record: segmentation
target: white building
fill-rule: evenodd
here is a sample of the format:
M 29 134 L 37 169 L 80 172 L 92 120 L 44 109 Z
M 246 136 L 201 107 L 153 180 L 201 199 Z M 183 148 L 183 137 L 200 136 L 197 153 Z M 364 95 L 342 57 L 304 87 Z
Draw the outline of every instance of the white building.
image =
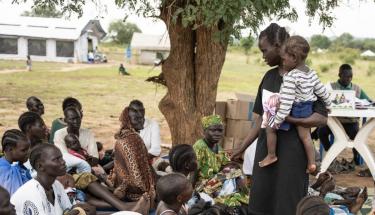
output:
M 88 51 L 94 51 L 100 41 L 106 34 L 98 20 L 91 20 L 87 21 L 77 20 L 71 21 L 63 19 L 53 18 L 29 17 L 17 17 L 17 18 L 0 19 L 0 59 L 25 60 L 29 54 L 32 60 L 41 61 L 72 62 L 87 62 Z
M 161 58 L 165 59 L 168 57 L 170 49 L 170 43 L 169 36 L 167 33 L 163 35 L 151 35 L 140 33 L 135 32 L 132 37 L 131 41 L 130 46 L 132 52 L 131 61 L 134 64 L 153 64 L 157 61 L 162 59 Z

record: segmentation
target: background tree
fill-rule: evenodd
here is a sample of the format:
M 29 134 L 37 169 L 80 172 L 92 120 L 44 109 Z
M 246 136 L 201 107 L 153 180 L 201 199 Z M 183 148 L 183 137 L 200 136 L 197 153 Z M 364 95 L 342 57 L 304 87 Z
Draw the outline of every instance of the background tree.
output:
M 354 48 L 355 46 L 355 42 L 354 38 L 351 34 L 347 33 L 344 33 L 342 34 L 334 40 L 332 46 L 333 44 L 334 49 L 339 50 L 337 49 L 346 48 Z
M 57 10 L 55 5 L 36 5 L 32 7 L 30 11 L 24 11 L 21 15 L 21 16 L 38 17 L 45 17 L 56 18 L 60 18 L 64 15 L 63 14 L 61 11 Z
M 326 36 L 322 35 L 313 35 L 310 40 L 310 44 L 313 48 L 328 49 L 330 47 L 331 43 L 330 39 Z
M 111 22 L 108 29 L 109 34 L 114 42 L 118 43 L 119 44 L 129 44 L 131 40 L 132 36 L 134 32 L 141 32 L 141 31 L 136 24 L 124 22 L 121 20 L 118 20 Z
M 241 38 L 240 43 L 241 46 L 244 51 L 244 52 L 246 56 L 246 62 L 248 65 L 249 61 L 249 54 L 252 47 L 254 43 L 254 38 L 249 35 L 248 37 Z
M 157 0 L 153 1 L 135 0 L 115 0 L 116 4 L 123 9 L 132 11 L 139 15 L 160 19 L 166 24 L 169 35 L 171 47 L 169 57 L 162 63 L 162 71 L 158 78 L 167 88 L 167 93 L 159 104 L 159 108 L 167 120 L 171 133 L 173 144 L 185 143 L 192 144 L 202 135 L 201 118 L 212 113 L 215 105 L 218 83 L 224 62 L 230 34 L 239 38 L 240 30 L 249 27 L 255 32 L 266 18 L 287 18 L 294 21 L 298 18 L 295 8 L 291 7 L 288 0 L 217 0 L 213 1 L 203 0 Z M 306 0 L 306 14 L 313 19 L 318 13 L 320 22 L 323 26 L 332 24 L 331 10 L 338 5 L 338 0 Z M 82 7 L 86 0 L 73 0 L 69 1 L 57 0 L 33 0 L 42 4 L 54 2 L 61 7 L 82 14 Z M 14 2 L 23 2 L 27 0 L 14 0 Z

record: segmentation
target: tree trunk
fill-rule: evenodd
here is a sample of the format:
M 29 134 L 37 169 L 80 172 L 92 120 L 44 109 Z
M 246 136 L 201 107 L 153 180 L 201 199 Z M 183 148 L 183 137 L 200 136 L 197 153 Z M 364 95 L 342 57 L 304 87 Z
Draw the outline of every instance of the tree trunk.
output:
M 201 27 L 195 30 L 190 27 L 185 27 L 177 21 L 177 23 L 169 22 L 167 15 L 162 13 L 161 17 L 166 24 L 169 34 L 171 46 L 169 57 L 164 62 L 162 66 L 162 73 L 164 77 L 167 88 L 167 92 L 163 99 L 159 102 L 159 108 L 167 120 L 171 132 L 173 145 L 186 143 L 187 144 L 194 144 L 202 135 L 201 117 L 212 114 L 214 109 L 216 98 L 218 83 L 225 57 L 228 41 L 221 42 L 214 38 L 214 33 L 218 31 L 217 27 L 208 28 L 206 27 Z

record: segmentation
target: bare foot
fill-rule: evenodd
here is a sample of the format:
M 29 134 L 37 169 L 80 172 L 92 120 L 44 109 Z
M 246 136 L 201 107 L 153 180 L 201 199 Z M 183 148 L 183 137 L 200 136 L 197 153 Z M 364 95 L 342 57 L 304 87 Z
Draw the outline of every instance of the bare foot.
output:
M 368 196 L 367 192 L 367 188 L 366 186 L 356 199 L 354 204 L 350 208 L 350 212 L 354 214 L 356 214 L 362 207 L 365 201 L 367 200 Z
M 148 212 L 150 208 L 150 202 L 149 198 L 148 198 L 143 195 L 137 202 L 133 209 L 131 210 L 142 214 L 148 214 Z
M 308 164 L 306 172 L 310 174 L 311 174 L 315 173 L 317 168 L 316 164 Z
M 278 160 L 277 156 L 269 155 L 267 155 L 263 160 L 259 162 L 259 166 L 261 167 L 265 167 L 272 164 L 273 163 L 274 163 Z

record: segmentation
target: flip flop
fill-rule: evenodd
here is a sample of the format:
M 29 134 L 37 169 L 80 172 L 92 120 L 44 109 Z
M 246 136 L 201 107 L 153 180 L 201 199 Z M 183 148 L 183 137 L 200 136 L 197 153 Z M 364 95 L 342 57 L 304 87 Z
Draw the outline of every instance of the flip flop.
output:
M 357 173 L 357 176 L 362 177 L 371 177 L 372 176 L 370 170 L 368 169 L 364 169 L 366 170 L 362 170 Z

